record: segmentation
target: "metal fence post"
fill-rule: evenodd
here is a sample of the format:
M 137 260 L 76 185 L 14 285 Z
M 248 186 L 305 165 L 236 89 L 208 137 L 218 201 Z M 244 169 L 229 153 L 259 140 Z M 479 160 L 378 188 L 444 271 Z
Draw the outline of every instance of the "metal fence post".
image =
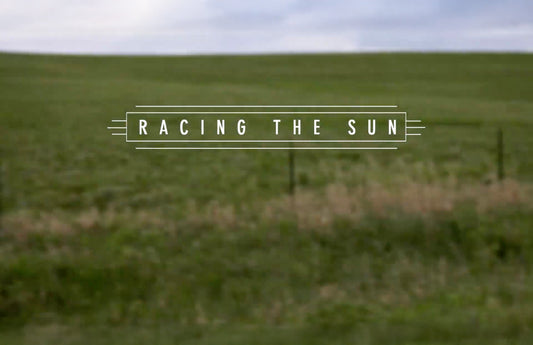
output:
M 289 195 L 294 196 L 296 180 L 295 182 L 295 169 L 294 164 L 295 166 L 294 151 L 292 141 L 290 144 L 288 160 L 289 168 Z
M 498 176 L 498 180 L 502 181 L 503 180 L 505 176 L 504 165 L 504 161 L 503 132 L 502 127 L 498 128 L 497 137 L 497 154 Z

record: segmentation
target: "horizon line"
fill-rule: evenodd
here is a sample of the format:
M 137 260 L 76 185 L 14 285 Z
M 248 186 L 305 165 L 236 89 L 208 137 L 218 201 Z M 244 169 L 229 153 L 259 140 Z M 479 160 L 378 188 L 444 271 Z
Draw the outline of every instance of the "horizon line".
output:
M 361 55 L 384 54 L 474 54 L 492 54 L 496 55 L 511 54 L 533 54 L 533 50 L 506 50 L 486 49 L 482 50 L 438 49 L 416 50 L 405 50 L 401 49 L 395 50 L 384 50 L 334 51 L 275 51 L 253 52 L 151 52 L 147 53 L 141 52 L 70 52 L 58 51 L 4 50 L 0 47 L 0 54 L 11 55 L 59 56 L 88 57 L 213 57 L 220 56 L 224 57 L 239 56 L 281 56 L 330 55 Z

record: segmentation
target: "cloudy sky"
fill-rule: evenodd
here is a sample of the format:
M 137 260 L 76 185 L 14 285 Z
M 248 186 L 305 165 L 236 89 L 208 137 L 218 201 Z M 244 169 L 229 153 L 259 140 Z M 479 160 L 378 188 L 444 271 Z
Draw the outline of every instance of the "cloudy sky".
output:
M 46 1 L 8 0 L 0 2 L 0 51 L 49 52 L 65 53 L 150 54 L 233 53 L 400 51 L 410 50 L 419 51 L 448 50 L 459 51 L 533 51 L 533 0 L 414 0 L 410 1 L 386 0 L 351 1 L 347 0 L 141 0 L 51 0 Z

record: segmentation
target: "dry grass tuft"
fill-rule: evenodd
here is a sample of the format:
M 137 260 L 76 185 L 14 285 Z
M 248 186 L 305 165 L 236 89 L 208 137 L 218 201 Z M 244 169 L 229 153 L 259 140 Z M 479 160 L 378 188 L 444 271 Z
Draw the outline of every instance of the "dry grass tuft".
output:
M 81 231 L 118 228 L 132 225 L 140 229 L 156 229 L 164 231 L 172 231 L 181 227 L 199 228 L 206 226 L 227 230 L 249 227 L 259 224 L 276 224 L 283 219 L 295 219 L 300 229 L 330 229 L 336 219 L 340 217 L 356 222 L 365 215 L 370 214 L 385 217 L 393 210 L 428 218 L 438 213 L 451 211 L 461 203 L 467 201 L 474 203 L 478 212 L 483 214 L 502 207 L 517 205 L 525 205 L 532 206 L 532 186 L 511 180 L 489 185 L 480 184 L 463 186 L 452 179 L 444 183 L 438 184 L 420 183 L 413 181 L 404 181 L 391 188 L 375 182 L 350 188 L 344 185 L 332 184 L 321 190 L 299 190 L 293 197 L 285 196 L 237 210 L 234 205 L 223 205 L 215 200 L 202 207 L 193 202 L 188 203 L 186 215 L 183 219 L 178 220 L 167 217 L 159 210 L 108 209 L 103 211 L 93 208 L 76 213 L 59 211 L 45 213 L 39 212 L 21 211 L 5 215 L 3 220 L 4 228 L 16 238 L 25 239 L 29 233 L 47 233 L 64 236 L 75 234 Z
M 293 200 L 287 196 L 267 202 L 262 213 L 262 220 L 266 222 L 276 220 L 286 216 L 291 213 L 295 215 L 300 228 L 327 228 L 331 226 L 334 220 L 340 216 L 348 220 L 356 221 L 366 214 L 370 214 L 385 217 L 393 210 L 426 218 L 430 217 L 438 213 L 449 212 L 463 202 L 473 202 L 480 213 L 487 213 L 499 208 L 520 205 L 526 205 L 533 206 L 531 198 L 532 192 L 532 186 L 509 180 L 495 184 L 462 186 L 452 179 L 445 183 L 439 184 L 420 183 L 412 181 L 404 182 L 392 188 L 376 183 L 350 188 L 343 185 L 334 184 L 330 185 L 322 191 L 313 191 L 305 190 L 297 192 Z

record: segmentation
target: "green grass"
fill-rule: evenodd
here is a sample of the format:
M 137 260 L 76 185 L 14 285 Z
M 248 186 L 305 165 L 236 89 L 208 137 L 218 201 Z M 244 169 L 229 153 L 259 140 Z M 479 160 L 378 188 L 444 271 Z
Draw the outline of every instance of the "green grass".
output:
M 109 344 L 173 344 L 530 344 L 533 340 L 533 211 L 531 195 L 533 178 L 533 97 L 529 86 L 533 77 L 532 54 L 389 54 L 177 57 L 89 57 L 0 54 L 0 120 L 3 218 L 0 239 L 0 344 Z M 292 202 L 287 196 L 287 151 L 225 151 L 147 152 L 135 150 L 119 137 L 112 137 L 106 127 L 137 104 L 397 104 L 428 126 L 421 137 L 415 137 L 394 152 L 297 151 L 296 155 L 297 195 Z M 496 182 L 496 128 L 504 130 L 506 183 Z

